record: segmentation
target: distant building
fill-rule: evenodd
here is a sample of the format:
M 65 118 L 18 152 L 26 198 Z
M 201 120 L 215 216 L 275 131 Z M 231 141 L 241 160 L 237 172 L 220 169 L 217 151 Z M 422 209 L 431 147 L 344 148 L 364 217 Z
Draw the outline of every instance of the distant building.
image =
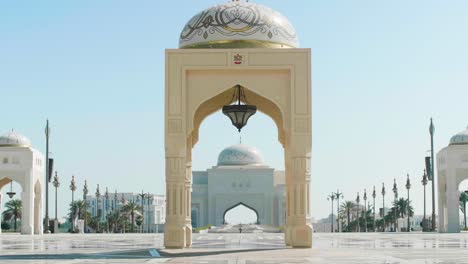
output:
M 118 210 L 122 208 L 124 204 L 128 203 L 130 200 L 141 206 L 143 203 L 143 231 L 152 233 L 155 232 L 161 232 L 165 221 L 166 199 L 165 195 L 150 194 L 150 200 L 146 196 L 142 202 L 138 193 L 109 193 L 109 200 L 106 199 L 104 194 L 101 195 L 98 202 L 95 195 L 87 195 L 88 208 L 87 209 L 93 217 L 97 216 L 101 216 L 101 221 L 105 221 L 107 214 L 111 213 L 114 210 Z
M 192 210 L 191 214 L 192 220 L 192 225 L 194 228 L 204 226 L 209 224 L 214 225 L 222 225 L 225 221 L 226 212 L 240 205 L 243 205 L 253 210 L 257 216 L 258 223 L 263 225 L 284 226 L 286 219 L 286 200 L 285 177 L 284 171 L 276 171 L 263 163 L 263 159 L 255 148 L 240 144 L 228 147 L 219 154 L 217 165 L 205 171 L 193 171 L 193 187 L 191 203 Z

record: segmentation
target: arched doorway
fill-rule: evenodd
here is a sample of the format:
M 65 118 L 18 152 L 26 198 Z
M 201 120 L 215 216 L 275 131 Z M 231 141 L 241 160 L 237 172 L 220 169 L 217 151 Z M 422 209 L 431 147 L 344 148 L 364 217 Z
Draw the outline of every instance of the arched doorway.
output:
M 461 214 L 461 219 L 460 224 L 461 228 L 468 231 L 467 214 L 468 214 L 467 210 L 468 202 L 468 179 L 465 179 L 460 183 L 458 188 L 459 194 L 459 210 Z
M 21 230 L 22 203 L 21 198 L 21 194 L 23 191 L 21 184 L 9 178 L 5 177 L 0 180 L 0 216 L 1 222 L 4 226 L 0 232 L 20 232 Z
M 258 213 L 256 209 L 245 204 L 241 202 L 240 202 L 228 208 L 224 211 L 223 218 L 225 224 L 260 224 L 259 220 L 260 218 Z
M 210 114 L 220 109 L 231 100 L 235 85 L 243 85 L 249 104 L 257 105 L 257 109 L 273 119 L 278 129 L 278 139 L 284 148 L 287 202 L 285 237 L 286 244 L 296 247 L 311 247 L 312 227 L 310 223 L 309 196 L 311 141 L 310 50 L 304 49 L 283 50 L 279 49 L 249 49 L 249 61 L 242 64 L 226 64 L 226 57 L 231 59 L 242 51 L 230 50 L 219 50 L 215 53 L 211 50 L 166 50 L 166 100 L 165 125 L 167 210 L 164 243 L 167 248 L 181 248 L 191 246 L 191 233 L 192 233 L 190 200 L 192 155 L 192 149 L 198 140 L 198 129 L 202 121 Z

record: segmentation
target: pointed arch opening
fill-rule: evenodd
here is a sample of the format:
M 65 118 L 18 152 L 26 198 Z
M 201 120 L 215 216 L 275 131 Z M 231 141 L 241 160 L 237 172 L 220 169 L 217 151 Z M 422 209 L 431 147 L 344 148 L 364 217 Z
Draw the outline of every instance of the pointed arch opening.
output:
M 223 223 L 226 224 L 260 224 L 258 211 L 254 208 L 247 205 L 244 203 L 240 202 L 226 209 L 223 214 Z
M 190 134 L 192 143 L 191 147 L 193 148 L 198 141 L 199 137 L 199 128 L 204 119 L 217 111 L 221 110 L 224 105 L 230 104 L 232 101 L 233 95 L 235 91 L 235 85 L 229 88 L 205 101 L 199 105 L 193 116 L 193 129 Z M 243 86 L 247 102 L 245 100 L 241 100 L 242 102 L 251 104 L 256 106 L 258 111 L 264 113 L 272 119 L 276 125 L 278 132 L 278 140 L 284 148 L 285 144 L 285 134 L 283 114 L 278 106 L 270 100 L 254 92 L 247 87 Z

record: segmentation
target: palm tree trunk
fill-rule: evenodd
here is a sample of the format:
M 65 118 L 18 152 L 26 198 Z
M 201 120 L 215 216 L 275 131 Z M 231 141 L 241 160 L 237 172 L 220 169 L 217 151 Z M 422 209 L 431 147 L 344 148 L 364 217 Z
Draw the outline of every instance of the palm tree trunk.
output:
M 467 224 L 466 211 L 466 201 L 463 202 L 464 212 L 463 211 L 464 215 L 464 221 L 465 219 L 464 224 L 465 229 L 467 228 Z
M 131 217 L 132 224 L 131 228 L 131 232 L 134 232 L 134 213 L 132 210 Z
M 350 212 L 348 208 L 347 213 L 347 230 L 350 231 L 349 229 L 350 221 L 351 223 L 350 216 Z
M 17 218 L 15 214 L 14 223 L 14 230 L 16 233 L 17 229 Z

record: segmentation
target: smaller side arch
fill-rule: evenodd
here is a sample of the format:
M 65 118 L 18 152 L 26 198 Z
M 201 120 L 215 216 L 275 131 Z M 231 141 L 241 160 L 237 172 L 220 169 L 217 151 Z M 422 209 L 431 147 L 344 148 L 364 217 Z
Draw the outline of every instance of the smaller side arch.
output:
M 223 214 L 223 224 L 227 223 L 226 222 L 225 217 L 227 212 L 236 207 L 240 205 L 242 205 L 250 209 L 255 212 L 257 217 L 257 221 L 256 224 L 260 224 L 260 217 L 258 211 L 254 208 L 242 202 L 240 202 L 226 209 Z

